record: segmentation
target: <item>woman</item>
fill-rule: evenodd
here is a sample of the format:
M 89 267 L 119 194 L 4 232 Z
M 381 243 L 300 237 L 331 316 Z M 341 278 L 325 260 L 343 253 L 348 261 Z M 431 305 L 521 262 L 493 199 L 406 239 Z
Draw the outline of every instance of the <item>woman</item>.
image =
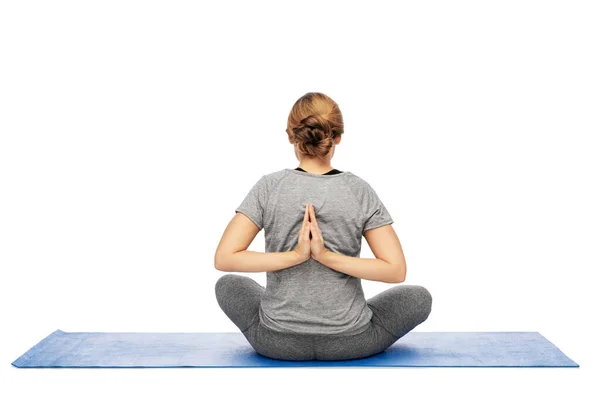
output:
M 433 298 L 425 287 L 414 285 L 397 285 L 367 300 L 364 296 L 361 279 L 393 283 L 405 282 L 406 264 L 400 241 L 391 225 L 394 221 L 374 190 L 366 181 L 350 172 L 332 168 L 331 159 L 343 133 L 343 120 L 338 105 L 323 93 L 308 93 L 296 101 L 289 115 L 286 131 L 300 165 L 295 169 L 288 168 L 262 176 L 250 190 L 223 234 L 215 254 L 215 268 L 227 272 L 267 272 L 266 289 L 248 276 L 225 274 L 217 280 L 215 290 L 219 306 L 241 331 L 255 350 L 265 357 L 283 360 L 345 360 L 367 357 L 381 352 L 429 317 Z M 258 232 L 264 228 L 266 253 L 246 250 Z M 360 258 L 363 234 L 376 258 Z

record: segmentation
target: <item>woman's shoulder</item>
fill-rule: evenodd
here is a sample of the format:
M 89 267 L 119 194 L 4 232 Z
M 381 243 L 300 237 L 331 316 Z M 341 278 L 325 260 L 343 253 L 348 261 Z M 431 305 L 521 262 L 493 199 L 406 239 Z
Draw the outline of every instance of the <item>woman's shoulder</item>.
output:
M 274 187 L 277 183 L 282 181 L 285 176 L 287 176 L 287 169 L 283 169 L 272 172 L 263 174 L 256 184 L 268 190 Z
M 265 186 L 270 187 L 280 182 L 289 177 L 300 176 L 302 175 L 295 174 L 290 168 L 283 168 L 275 171 L 263 174 L 260 178 L 260 180 Z M 353 187 L 363 189 L 371 187 L 367 181 L 367 180 L 356 174 L 348 170 L 344 170 L 344 178 L 346 179 L 341 179 L 340 182 Z

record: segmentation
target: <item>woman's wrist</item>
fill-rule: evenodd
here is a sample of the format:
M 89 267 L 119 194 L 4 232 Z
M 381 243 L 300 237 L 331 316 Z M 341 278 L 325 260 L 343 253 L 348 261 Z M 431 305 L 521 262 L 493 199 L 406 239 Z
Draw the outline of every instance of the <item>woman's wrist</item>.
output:
M 328 266 L 327 264 L 327 260 L 332 252 L 328 250 L 325 249 L 320 255 L 315 257 L 315 256 L 311 254 L 312 258 L 316 260 L 318 262 L 324 265 Z
M 294 249 L 294 250 L 289 251 L 290 255 L 291 258 L 293 263 L 292 266 L 299 264 L 309 259 L 310 257 L 308 258 L 304 256 Z

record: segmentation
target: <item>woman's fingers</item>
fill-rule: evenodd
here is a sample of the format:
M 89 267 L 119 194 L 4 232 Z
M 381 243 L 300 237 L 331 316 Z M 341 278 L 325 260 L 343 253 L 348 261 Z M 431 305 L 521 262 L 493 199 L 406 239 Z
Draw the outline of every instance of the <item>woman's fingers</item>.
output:
M 307 226 L 307 225 L 309 221 L 310 214 L 309 213 L 309 208 L 308 203 L 305 208 L 305 212 L 303 220 L 303 226 Z
M 308 202 L 305 208 L 305 214 L 303 224 L 303 238 L 306 240 L 310 240 L 310 230 L 309 213 L 309 209 Z
M 304 238 L 305 236 L 305 231 L 308 230 L 307 222 L 309 217 L 308 208 L 309 207 L 305 207 L 305 212 L 302 224 L 301 225 L 299 232 L 299 238 Z
M 313 224 L 316 231 L 319 231 L 319 228 L 315 213 L 313 205 L 311 203 L 310 208 L 310 213 L 311 221 L 313 221 Z
M 310 214 L 312 223 L 311 224 L 311 231 L 321 240 L 323 240 L 322 234 L 318 225 L 314 208 L 311 203 L 310 210 Z
M 311 256 L 310 230 L 310 226 L 309 217 L 310 217 L 308 204 L 306 204 L 304 218 L 298 233 L 298 244 L 294 250 L 299 254 L 300 254 L 303 260 L 308 260 Z

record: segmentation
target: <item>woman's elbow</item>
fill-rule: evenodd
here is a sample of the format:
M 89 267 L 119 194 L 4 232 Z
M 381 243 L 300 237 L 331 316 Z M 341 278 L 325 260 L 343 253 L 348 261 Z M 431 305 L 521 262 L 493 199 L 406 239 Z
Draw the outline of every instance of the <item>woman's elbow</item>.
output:
M 218 253 L 215 253 L 214 260 L 214 266 L 217 270 L 225 272 L 230 272 L 227 267 L 227 263 L 223 261 L 225 261 L 225 257 L 224 257 Z
M 389 283 L 401 283 L 405 281 L 406 277 L 406 267 L 403 263 L 402 265 L 396 266 L 393 281 Z

